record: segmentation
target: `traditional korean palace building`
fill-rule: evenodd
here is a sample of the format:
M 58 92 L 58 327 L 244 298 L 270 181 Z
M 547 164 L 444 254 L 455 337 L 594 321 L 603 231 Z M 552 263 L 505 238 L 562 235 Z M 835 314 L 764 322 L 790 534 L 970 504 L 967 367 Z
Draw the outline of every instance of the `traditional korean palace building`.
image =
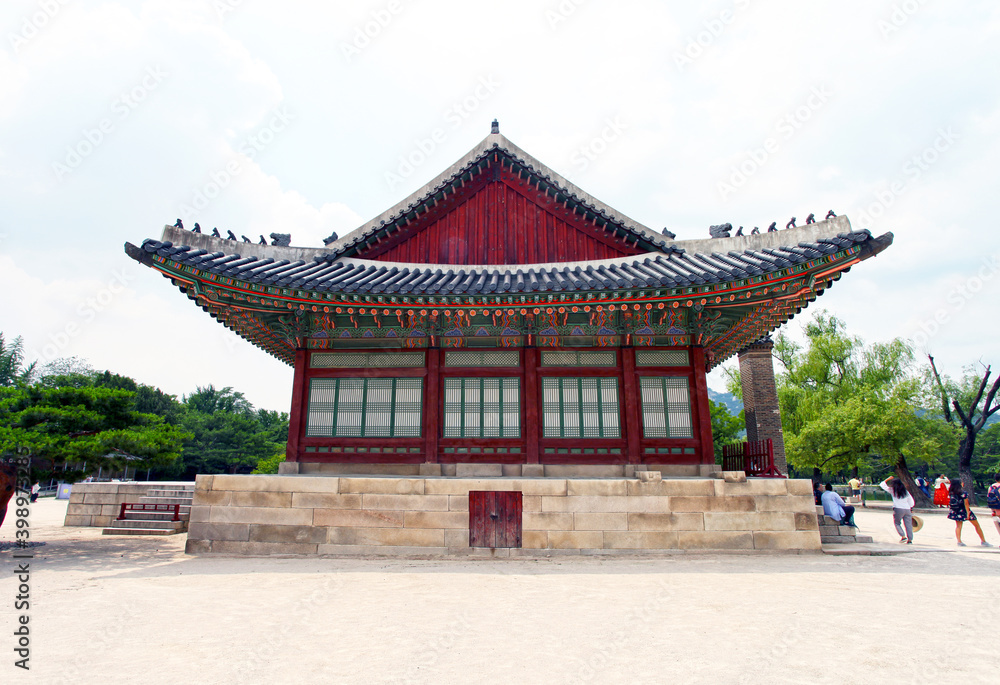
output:
M 762 369 L 743 364 L 749 437 L 781 440 L 767 335 L 813 301 L 853 266 L 887 248 L 893 236 L 853 230 L 846 216 L 750 235 L 679 241 L 642 225 L 592 197 L 495 132 L 428 185 L 348 235 L 315 249 L 241 243 L 167 226 L 161 239 L 126 246 L 127 255 L 159 272 L 225 327 L 295 368 L 287 464 L 453 464 L 458 463 L 612 465 L 641 464 L 715 468 L 705 373 L 736 354 L 765 360 Z

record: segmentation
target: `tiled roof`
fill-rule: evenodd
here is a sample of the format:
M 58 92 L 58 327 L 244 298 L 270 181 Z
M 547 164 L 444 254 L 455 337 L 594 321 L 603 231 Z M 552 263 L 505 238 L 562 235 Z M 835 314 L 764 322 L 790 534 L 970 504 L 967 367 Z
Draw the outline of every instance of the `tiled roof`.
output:
M 335 256 L 354 254 L 371 240 L 389 235 L 443 199 L 461 185 L 488 167 L 494 155 L 498 155 L 520 173 L 524 173 L 549 194 L 575 208 L 585 219 L 595 221 L 610 233 L 618 235 L 648 251 L 669 251 L 670 241 L 661 234 L 624 215 L 585 192 L 498 133 L 493 133 L 487 137 L 461 159 L 433 180 L 390 209 L 338 240 L 326 244 Z
M 583 262 L 517 266 L 493 266 L 415 265 L 340 257 L 337 251 L 316 253 L 311 259 L 279 259 L 269 256 L 247 256 L 174 244 L 170 241 L 145 240 L 139 248 L 127 243 L 127 254 L 138 261 L 151 254 L 212 274 L 253 284 L 305 290 L 408 295 L 471 295 L 495 293 L 594 290 L 660 287 L 673 288 L 708 285 L 747 279 L 821 258 L 854 246 L 867 246 L 875 254 L 892 242 L 891 233 L 875 239 L 868 230 L 836 233 L 788 245 L 762 248 L 760 240 L 746 240 L 746 249 L 722 252 L 688 251 L 675 242 L 669 252 Z M 227 241 L 218 241 L 221 246 L 238 246 Z

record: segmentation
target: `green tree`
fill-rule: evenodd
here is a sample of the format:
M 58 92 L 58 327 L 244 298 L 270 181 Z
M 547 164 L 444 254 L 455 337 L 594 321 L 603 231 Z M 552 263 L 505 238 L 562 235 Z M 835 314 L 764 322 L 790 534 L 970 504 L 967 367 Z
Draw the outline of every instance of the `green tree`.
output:
M 134 392 L 94 387 L 49 387 L 38 384 L 31 386 L 0 389 L 0 454 L 27 456 L 37 463 L 48 464 L 51 470 L 69 471 L 68 467 L 86 463 L 90 466 L 114 469 L 128 466 L 147 468 L 167 465 L 179 457 L 182 440 L 187 437 L 184 432 L 155 415 L 134 411 Z M 81 475 L 76 470 L 71 476 Z
M 723 447 L 727 444 L 737 441 L 745 430 L 745 418 L 743 410 L 736 416 L 732 415 L 725 404 L 719 403 L 709 399 L 711 423 L 716 463 L 721 465 Z
M 799 345 L 782 334 L 777 337 L 774 354 L 783 370 L 776 376 L 788 463 L 798 468 L 813 468 L 817 478 L 820 470 L 834 472 L 852 468 L 874 461 L 882 461 L 901 479 L 920 506 L 931 506 L 930 500 L 915 486 L 909 465 L 936 465 L 957 442 L 955 431 L 921 411 L 921 384 L 913 372 L 913 352 L 905 341 L 898 338 L 886 343 L 867 344 L 859 338 L 848 334 L 843 321 L 820 311 L 805 327 L 806 345 Z
M 975 481 L 973 473 L 973 458 L 976 452 L 977 439 L 991 418 L 1000 411 L 1000 375 L 990 384 L 991 368 L 987 365 L 981 377 L 972 367 L 968 368 L 961 383 L 945 382 L 937 371 L 933 356 L 928 355 L 934 385 L 939 397 L 944 420 L 961 430 L 961 440 L 958 446 L 958 469 L 965 488 L 975 503 Z
M 36 367 L 35 361 L 26 367 L 24 363 L 23 342 L 22 337 L 16 337 L 10 344 L 6 344 L 2 332 L 0 332 L 0 386 L 5 387 L 28 383 Z
M 229 387 L 217 389 L 209 385 L 184 398 L 184 414 L 180 422 L 191 435 L 184 445 L 184 461 L 185 475 L 245 472 L 255 469 L 262 460 L 267 460 L 284 451 L 288 427 L 287 414 L 265 410 L 255 410 L 242 394 Z

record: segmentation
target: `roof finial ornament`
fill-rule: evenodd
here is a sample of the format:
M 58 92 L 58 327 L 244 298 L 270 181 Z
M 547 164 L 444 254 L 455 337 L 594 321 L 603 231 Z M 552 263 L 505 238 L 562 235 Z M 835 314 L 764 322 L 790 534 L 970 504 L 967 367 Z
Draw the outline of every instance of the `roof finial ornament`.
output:
M 499 123 L 497 119 L 496 118 L 492 121 L 491 130 L 491 134 L 499 134 Z
M 177 228 L 183 229 L 183 223 L 181 219 L 177 217 L 174 227 Z
M 815 217 L 815 213 L 810 213 L 806 219 L 806 223 L 807 225 L 811 224 L 816 223 Z
M 793 216 L 788 223 L 787 223 L 785 228 L 788 229 L 796 227 L 796 217 Z
M 664 227 L 662 231 L 661 230 L 662 235 L 671 240 L 675 239 L 676 238 L 676 234 L 675 234 L 666 227 Z
M 829 210 L 825 218 L 827 220 L 834 218 L 837 216 L 835 212 L 831 209 L 832 210 Z
M 201 228 L 198 222 L 195 222 L 194 227 L 192 230 L 193 233 L 202 233 Z

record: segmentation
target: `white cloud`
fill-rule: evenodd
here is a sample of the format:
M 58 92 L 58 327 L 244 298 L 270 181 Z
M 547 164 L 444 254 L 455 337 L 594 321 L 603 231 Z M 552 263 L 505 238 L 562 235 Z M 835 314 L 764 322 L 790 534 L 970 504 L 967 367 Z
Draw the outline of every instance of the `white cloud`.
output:
M 122 252 L 122 243 L 155 236 L 235 161 L 240 169 L 215 196 L 184 219 L 242 234 L 292 233 L 294 245 L 316 245 L 334 230 L 342 235 L 395 203 L 445 168 L 484 137 L 494 116 L 513 141 L 596 196 L 655 229 L 668 225 L 681 239 L 707 236 L 707 225 L 728 221 L 751 228 L 832 209 L 850 215 L 855 227 L 896 234 L 893 248 L 854 269 L 817 303 L 843 317 L 858 334 L 872 340 L 912 334 L 989 255 L 1000 253 L 1000 235 L 988 227 L 1000 210 L 994 167 L 1000 150 L 1000 95 L 987 85 L 1000 51 L 1000 9 L 993 3 L 925 4 L 887 37 L 878 27 L 898 3 L 851 0 L 831 6 L 780 1 L 670 4 L 641 0 L 617 4 L 516 1 L 486 6 L 459 0 L 406 1 L 350 61 L 342 48 L 389 3 L 243 2 L 221 18 L 209 0 L 73 0 L 17 53 L 5 41 L 0 63 L 0 282 L 22 295 L 0 303 L 0 329 L 41 347 L 76 317 L 81 297 L 100 291 L 117 268 L 135 268 Z M 282 409 L 289 389 L 288 370 L 227 332 L 150 271 L 142 274 L 66 349 L 180 393 L 207 382 L 247 389 L 257 403 Z M 995 280 L 951 317 L 929 343 L 955 366 L 996 353 Z M 820 86 L 833 94 L 724 202 L 717 186 Z M 390 189 L 384 178 L 400 157 L 439 126 L 447 138 L 402 185 Z M 908 178 L 905 165 L 952 125 L 962 137 L 917 179 Z M 52 170 L 105 118 L 114 128 L 61 180 Z M 618 116 L 627 128 L 584 168 L 574 156 Z M 501 84 L 456 123 L 449 116 L 485 76 Z M 39 5 L 29 1 L 0 3 L 0 26 L 13 30 Z M 168 75 L 121 117 L 120 99 L 141 85 L 151 67 Z M 900 178 L 912 182 L 876 217 L 863 217 L 885 187 Z M 282 108 L 292 118 L 251 156 L 246 141 L 263 133 Z M 700 38 L 706 44 L 697 58 L 680 70 L 674 57 Z M 547 12 L 576 7 L 553 26 Z M 723 29 L 713 23 L 726 8 L 735 12 Z

